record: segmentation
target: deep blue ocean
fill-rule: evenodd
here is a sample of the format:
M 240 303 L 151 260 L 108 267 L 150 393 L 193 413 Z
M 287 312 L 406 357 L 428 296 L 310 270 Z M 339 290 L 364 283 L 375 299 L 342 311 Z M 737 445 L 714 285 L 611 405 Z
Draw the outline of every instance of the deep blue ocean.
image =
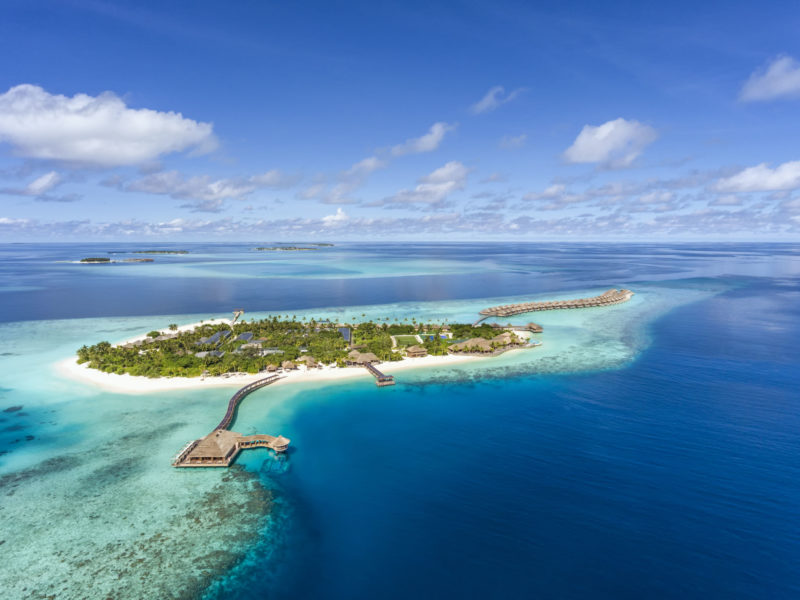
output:
M 599 346 L 612 344 L 610 328 L 620 323 L 614 342 L 630 349 L 629 358 L 600 367 L 569 361 L 569 347 L 557 369 L 521 365 L 399 375 L 395 388 L 377 389 L 370 379 L 285 392 L 277 409 L 246 400 L 237 417 L 242 429 L 279 430 L 293 440 L 290 455 L 280 465 L 264 450 L 243 456 L 236 468 L 255 474 L 272 495 L 270 526 L 221 572 L 211 572 L 199 587 L 175 589 L 174 597 L 331 599 L 378 598 L 678 598 L 785 599 L 800 597 L 800 245 L 782 244 L 344 244 L 309 255 L 252 253 L 252 245 L 149 244 L 147 249 L 186 248 L 190 255 L 157 255 L 153 264 L 76 265 L 68 261 L 143 245 L 0 245 L 0 318 L 5 338 L 40 341 L 6 347 L 16 361 L 33 360 L 42 352 L 57 359 L 78 341 L 98 341 L 142 326 L 142 315 L 226 315 L 234 308 L 279 314 L 335 307 L 388 306 L 411 313 L 429 306 L 482 306 L 482 298 L 537 297 L 625 285 L 662 307 L 640 323 L 621 308 L 614 322 L 590 319 L 580 326 Z M 138 411 L 166 411 L 164 407 L 74 389 L 83 384 L 52 384 L 62 398 L 42 400 L 50 384 L 28 388 L 13 377 L 18 364 L 0 356 L 1 410 L 20 406 L 33 417 L 12 421 L 15 411 L 0 413 L 0 475 L 20 486 L 44 473 L 49 454 L 78 452 L 66 436 L 90 438 L 100 421 L 73 407 L 104 404 L 135 426 Z M 50 522 L 50 537 L 61 535 L 51 508 L 72 501 L 72 492 L 47 489 L 50 504 L 26 508 L 30 517 Z M 179 488 L 189 484 L 188 474 L 155 464 L 130 476 L 131 484 L 159 478 Z M 7 505 L 0 552 L 28 552 L 25 530 L 12 535 L 14 507 Z M 48 590 L 47 565 L 35 566 L 35 553 L 10 577 L 31 577 L 30 595 Z M 62 534 L 90 548 L 98 532 L 87 518 L 79 531 Z M 200 403 L 193 414 L 201 431 L 220 411 Z M 128 511 L 163 511 L 149 495 L 137 495 Z M 544 344 L 557 343 L 560 321 L 543 333 Z M 84 596 L 61 580 L 60 598 Z M 85 564 L 57 577 L 85 579 Z M 133 597 L 123 575 L 114 597 Z M 103 572 L 101 552 L 91 569 Z M 125 571 L 138 579 L 157 576 Z M 173 396 L 189 404 L 191 395 Z

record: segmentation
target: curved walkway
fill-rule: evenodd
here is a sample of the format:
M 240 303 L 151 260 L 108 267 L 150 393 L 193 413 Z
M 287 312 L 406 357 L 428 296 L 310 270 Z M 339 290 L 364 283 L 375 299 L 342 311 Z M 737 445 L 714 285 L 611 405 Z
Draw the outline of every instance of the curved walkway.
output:
M 278 452 L 285 452 L 288 448 L 290 440 L 281 436 L 274 436 L 263 434 L 245 436 L 227 429 L 233 421 L 236 409 L 241 400 L 249 394 L 278 380 L 280 375 L 273 375 L 248 384 L 236 392 L 229 401 L 226 413 L 222 420 L 214 430 L 205 437 L 188 443 L 174 458 L 172 465 L 176 467 L 226 467 L 230 465 L 242 449 L 257 447 L 266 447 Z

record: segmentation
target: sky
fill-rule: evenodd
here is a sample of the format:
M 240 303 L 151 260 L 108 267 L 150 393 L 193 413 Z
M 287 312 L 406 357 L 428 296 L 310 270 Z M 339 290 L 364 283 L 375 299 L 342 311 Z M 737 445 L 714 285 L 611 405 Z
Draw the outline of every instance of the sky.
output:
M 5 0 L 0 7 L 0 241 L 339 241 L 655 241 L 795 241 L 800 239 L 800 8 L 796 2 L 368 2 L 110 2 L 102 0 Z

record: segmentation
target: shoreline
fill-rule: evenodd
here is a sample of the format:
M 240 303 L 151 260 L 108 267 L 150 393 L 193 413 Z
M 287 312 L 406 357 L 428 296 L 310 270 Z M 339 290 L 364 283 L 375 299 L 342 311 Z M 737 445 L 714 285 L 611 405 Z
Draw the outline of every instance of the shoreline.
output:
M 141 394 L 175 390 L 220 387 L 242 387 L 252 382 L 265 377 L 265 373 L 248 374 L 232 374 L 228 376 L 198 377 L 167 377 L 151 378 L 126 374 L 106 373 L 76 362 L 78 358 L 74 355 L 54 364 L 55 371 L 61 376 L 97 387 L 112 392 L 128 394 Z M 282 374 L 284 376 L 272 386 L 309 382 L 331 382 L 359 378 L 372 378 L 371 374 L 363 367 L 335 367 L 327 366 L 309 369 L 303 365 L 296 369 Z M 401 361 L 383 362 L 379 363 L 379 368 L 387 374 L 417 368 L 446 367 L 452 365 L 495 358 L 491 356 L 457 355 L 449 354 L 442 356 L 428 356 L 417 358 L 404 357 Z M 178 327 L 177 332 L 189 330 L 201 325 L 227 323 L 228 319 L 211 319 Z M 146 333 L 114 344 L 116 346 L 147 338 Z M 518 348 L 507 351 L 512 353 L 526 348 Z M 176 333 L 166 328 L 161 333 Z

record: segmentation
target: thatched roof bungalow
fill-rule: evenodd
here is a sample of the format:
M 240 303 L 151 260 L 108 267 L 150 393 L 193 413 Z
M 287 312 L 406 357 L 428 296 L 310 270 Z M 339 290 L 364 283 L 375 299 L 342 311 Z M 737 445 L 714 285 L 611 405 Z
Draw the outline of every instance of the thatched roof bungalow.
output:
M 297 368 L 296 364 L 292 361 L 286 360 L 287 361 L 283 361 L 281 367 L 285 370 L 293 370 Z
M 491 353 L 493 350 L 491 342 L 483 338 L 480 337 L 476 338 L 472 338 L 462 342 L 449 346 L 450 351 L 455 352 L 480 353 Z
M 413 345 L 406 348 L 406 355 L 411 358 L 424 357 L 428 355 L 427 349 L 421 346 L 417 345 Z
M 309 368 L 317 366 L 317 362 L 312 355 L 303 355 L 296 359 L 296 362 L 300 363 L 301 362 L 306 364 Z
M 380 362 L 379 358 L 372 352 L 362 353 L 357 350 L 352 350 L 348 355 L 346 362 L 349 365 L 362 365 L 376 363 Z

